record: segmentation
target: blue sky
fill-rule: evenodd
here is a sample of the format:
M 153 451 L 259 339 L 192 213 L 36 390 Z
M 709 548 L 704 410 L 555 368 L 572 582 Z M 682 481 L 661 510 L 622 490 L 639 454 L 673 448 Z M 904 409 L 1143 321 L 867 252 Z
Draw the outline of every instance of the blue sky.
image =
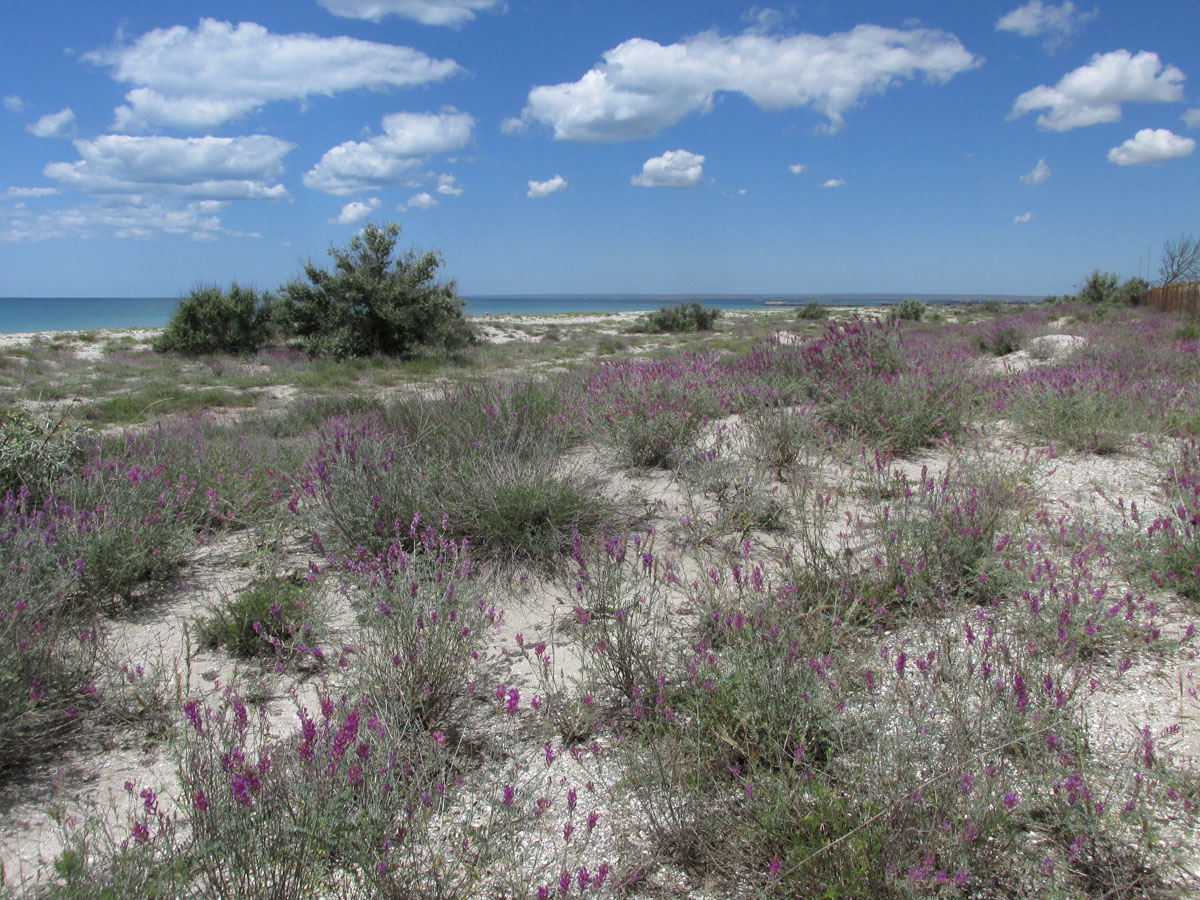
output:
M 1094 268 L 1153 276 L 1162 241 L 1200 230 L 1200 57 L 1200 3 L 1171 0 L 1074 4 L 1068 0 L 846 0 L 758 6 L 712 0 L 685 3 L 561 0 L 203 0 L 199 2 L 45 0 L 8 10 L 0 61 L 0 296 L 175 296 L 202 282 L 278 286 L 369 221 L 400 221 L 403 246 L 441 249 L 462 294 L 914 292 L 1044 294 L 1071 291 Z

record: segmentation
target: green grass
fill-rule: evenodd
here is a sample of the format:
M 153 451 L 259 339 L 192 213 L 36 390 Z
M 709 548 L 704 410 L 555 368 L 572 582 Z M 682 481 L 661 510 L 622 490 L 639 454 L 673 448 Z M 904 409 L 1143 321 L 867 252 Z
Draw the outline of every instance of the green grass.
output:
M 102 425 L 131 425 L 153 420 L 158 417 L 184 413 L 192 413 L 215 408 L 230 409 L 254 406 L 254 397 L 248 393 L 219 388 L 186 389 L 172 384 L 152 384 L 141 387 L 132 393 L 117 395 L 85 406 L 84 418 L 90 422 Z

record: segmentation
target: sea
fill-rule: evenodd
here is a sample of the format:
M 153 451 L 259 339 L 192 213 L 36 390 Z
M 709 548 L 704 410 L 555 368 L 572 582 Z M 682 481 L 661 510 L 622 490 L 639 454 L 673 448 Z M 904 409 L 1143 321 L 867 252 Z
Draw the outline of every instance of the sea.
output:
M 852 306 L 876 306 L 896 303 L 906 297 L 914 297 L 932 305 L 995 300 L 1003 302 L 1032 302 L 1043 298 L 1023 295 L 876 294 L 848 294 L 733 294 L 721 295 L 687 294 L 561 294 L 465 296 L 464 314 L 468 316 L 501 315 L 536 315 L 641 311 L 693 301 L 723 309 L 752 309 L 776 306 L 801 306 L 814 300 L 825 305 Z M 179 298 L 84 298 L 56 297 L 50 298 L 0 297 L 0 333 L 163 327 L 176 310 Z

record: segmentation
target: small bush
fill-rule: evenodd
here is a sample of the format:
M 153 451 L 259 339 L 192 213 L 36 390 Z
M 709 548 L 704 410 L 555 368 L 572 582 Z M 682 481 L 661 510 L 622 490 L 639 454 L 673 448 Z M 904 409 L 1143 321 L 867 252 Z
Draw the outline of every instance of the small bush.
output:
M 596 351 L 596 355 L 612 355 L 628 349 L 626 343 L 619 338 L 608 336 L 602 338 L 597 342 Z
M 53 490 L 56 483 L 75 468 L 81 456 L 79 446 L 81 432 L 75 427 L 64 427 L 64 418 L 35 418 L 22 410 L 16 409 L 0 416 L 0 498 L 7 491 L 18 492 L 24 485 L 36 502 Z
M 979 336 L 979 347 L 984 352 L 998 357 L 1002 357 L 1021 349 L 1024 338 L 1024 334 L 1016 327 L 1010 325 L 992 329 Z
M 817 300 L 812 300 L 797 310 L 797 318 L 804 320 L 823 320 L 829 317 L 829 309 L 822 305 Z
M 1002 305 L 999 301 L 993 300 L 988 300 L 981 304 L 980 309 L 984 312 L 994 315 L 998 314 L 1002 312 Z
M 1181 340 L 1190 341 L 1200 340 L 1200 322 L 1194 320 L 1190 320 L 1177 328 L 1174 333 L 1175 337 Z
M 1011 403 L 1012 417 L 1030 434 L 1075 450 L 1103 455 L 1117 452 L 1127 444 L 1133 433 L 1147 426 L 1152 419 L 1143 399 L 1122 378 L 1111 372 L 1093 368 L 1083 363 L 1068 363 L 1049 369 L 1033 371 L 1025 375 Z
M 235 281 L 227 293 L 215 285 L 193 289 L 189 295 L 181 300 L 169 323 L 153 344 L 155 350 L 161 353 L 174 352 L 189 355 L 220 353 L 243 354 L 257 352 L 268 340 L 274 300 L 270 294 L 242 288 Z
M 721 316 L 721 309 L 713 307 L 706 307 L 696 302 L 678 304 L 674 307 L 663 307 L 649 315 L 639 329 L 649 334 L 670 333 L 690 333 L 713 330 L 715 321 Z
M 901 320 L 912 321 L 919 321 L 924 317 L 926 309 L 926 305 L 921 301 L 915 298 L 905 298 L 896 306 L 896 314 Z
M 220 647 L 240 658 L 281 654 L 295 649 L 301 640 L 310 640 L 311 625 L 307 620 L 311 614 L 307 601 L 307 591 L 302 581 L 272 577 L 254 583 L 234 597 L 225 599 L 206 617 L 200 618 L 198 632 L 203 646 L 211 648 Z

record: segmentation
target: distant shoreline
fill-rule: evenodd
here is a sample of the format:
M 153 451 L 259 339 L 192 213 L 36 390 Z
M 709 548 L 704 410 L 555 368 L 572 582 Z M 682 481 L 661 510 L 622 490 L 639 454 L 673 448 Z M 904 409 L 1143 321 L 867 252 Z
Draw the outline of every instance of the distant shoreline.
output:
M 990 299 L 1008 303 L 1037 302 L 1041 297 L 1018 295 L 875 294 L 821 294 L 599 294 L 478 295 L 464 296 L 464 314 L 471 317 L 506 315 L 533 316 L 560 315 L 602 315 L 620 313 L 644 313 L 662 307 L 693 301 L 730 311 L 798 307 L 814 301 L 826 306 L 872 307 L 890 305 L 911 296 L 931 305 L 985 302 Z M 0 334 L 23 334 L 164 327 L 177 307 L 179 298 L 50 298 L 0 297 Z

